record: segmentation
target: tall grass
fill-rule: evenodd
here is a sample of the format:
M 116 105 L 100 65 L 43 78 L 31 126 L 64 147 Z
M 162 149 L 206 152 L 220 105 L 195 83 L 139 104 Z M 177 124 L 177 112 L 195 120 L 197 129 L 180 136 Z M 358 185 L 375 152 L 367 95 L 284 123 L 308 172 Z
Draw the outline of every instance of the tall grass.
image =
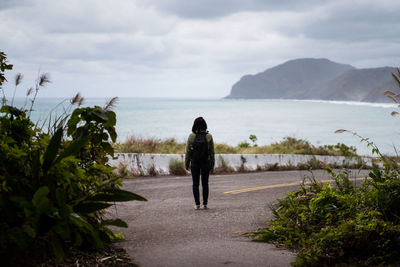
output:
M 185 153 L 185 143 L 179 143 L 173 138 L 163 139 L 149 138 L 145 138 L 134 136 L 130 136 L 125 142 L 121 143 L 114 144 L 115 151 L 119 153 L 144 153 L 167 154 L 181 154 Z
M 215 153 L 218 154 L 297 154 L 320 155 L 349 156 L 357 156 L 356 152 L 356 148 L 347 146 L 343 144 L 318 146 L 313 145 L 307 141 L 302 139 L 298 139 L 291 137 L 285 137 L 282 141 L 263 146 L 249 145 L 245 147 L 242 143 L 235 146 L 231 146 L 223 143 L 215 144 Z M 186 144 L 182 142 L 180 143 L 173 138 L 164 139 L 146 138 L 131 136 L 125 142 L 114 144 L 115 151 L 121 153 L 145 153 L 168 154 L 185 154 Z

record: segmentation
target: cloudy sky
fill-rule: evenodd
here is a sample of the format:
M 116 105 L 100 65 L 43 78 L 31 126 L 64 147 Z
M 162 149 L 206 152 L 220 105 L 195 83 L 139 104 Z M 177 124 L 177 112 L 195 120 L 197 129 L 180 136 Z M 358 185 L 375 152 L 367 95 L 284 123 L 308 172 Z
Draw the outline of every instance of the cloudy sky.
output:
M 80 92 L 85 97 L 110 97 L 114 96 L 149 97 L 215 98 L 226 96 L 235 82 L 243 75 L 257 73 L 291 59 L 306 57 L 327 58 L 340 63 L 347 63 L 360 68 L 400 65 L 400 1 L 396 0 L 279 0 L 200 0 L 194 1 L 178 0 L 0 0 L 0 51 L 4 51 L 15 69 L 6 76 L 10 82 L 18 71 L 26 75 L 17 95 L 24 96 L 26 89 L 33 85 L 38 71 L 50 73 L 52 82 L 40 95 L 51 97 L 57 96 L 68 97 Z M 10 83 L 4 87 L 9 93 L 14 89 Z

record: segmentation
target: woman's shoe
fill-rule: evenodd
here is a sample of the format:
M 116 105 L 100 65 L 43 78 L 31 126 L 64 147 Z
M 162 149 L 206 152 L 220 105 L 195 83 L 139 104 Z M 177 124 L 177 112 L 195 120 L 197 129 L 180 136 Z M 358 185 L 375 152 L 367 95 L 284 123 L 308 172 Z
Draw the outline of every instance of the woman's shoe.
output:
M 206 210 L 208 209 L 207 205 L 203 205 L 203 209 Z
M 200 205 L 196 205 L 194 208 L 196 209 L 194 210 L 200 210 Z

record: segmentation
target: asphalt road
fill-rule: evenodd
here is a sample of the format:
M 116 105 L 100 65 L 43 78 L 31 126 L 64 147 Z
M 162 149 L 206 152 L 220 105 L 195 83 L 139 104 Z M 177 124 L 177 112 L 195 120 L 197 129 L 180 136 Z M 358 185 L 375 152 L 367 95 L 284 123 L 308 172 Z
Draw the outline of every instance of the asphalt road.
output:
M 272 217 L 268 205 L 299 186 L 293 183 L 301 181 L 304 176 L 311 176 L 308 171 L 282 171 L 278 172 L 269 172 L 247 173 L 228 175 L 214 175 L 210 176 L 209 210 L 195 210 L 190 176 L 178 177 L 169 176 L 149 178 L 141 178 L 124 181 L 124 189 L 137 193 L 147 198 L 149 202 L 141 202 L 135 201 L 119 205 L 117 211 L 118 217 L 123 219 L 129 224 L 129 228 L 122 230 L 126 240 L 118 244 L 127 250 L 134 263 L 140 266 L 254 266 L 290 266 L 290 262 L 294 260 L 295 255 L 291 252 L 266 243 L 253 242 L 241 233 L 263 228 Z M 314 176 L 322 181 L 330 178 L 325 171 L 314 171 Z M 354 170 L 351 177 L 364 177 L 367 171 L 359 172 Z

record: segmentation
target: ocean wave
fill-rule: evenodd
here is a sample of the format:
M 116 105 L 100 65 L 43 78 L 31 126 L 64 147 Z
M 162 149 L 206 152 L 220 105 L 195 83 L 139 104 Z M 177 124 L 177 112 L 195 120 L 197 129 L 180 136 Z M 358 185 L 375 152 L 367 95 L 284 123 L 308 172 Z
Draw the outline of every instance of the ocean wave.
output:
M 367 102 L 349 101 L 345 101 L 325 100 L 301 100 L 293 99 L 293 101 L 306 102 L 321 103 L 334 104 L 343 105 L 362 106 L 374 107 L 389 108 L 394 108 L 398 107 L 398 105 L 393 103 L 377 103 Z

